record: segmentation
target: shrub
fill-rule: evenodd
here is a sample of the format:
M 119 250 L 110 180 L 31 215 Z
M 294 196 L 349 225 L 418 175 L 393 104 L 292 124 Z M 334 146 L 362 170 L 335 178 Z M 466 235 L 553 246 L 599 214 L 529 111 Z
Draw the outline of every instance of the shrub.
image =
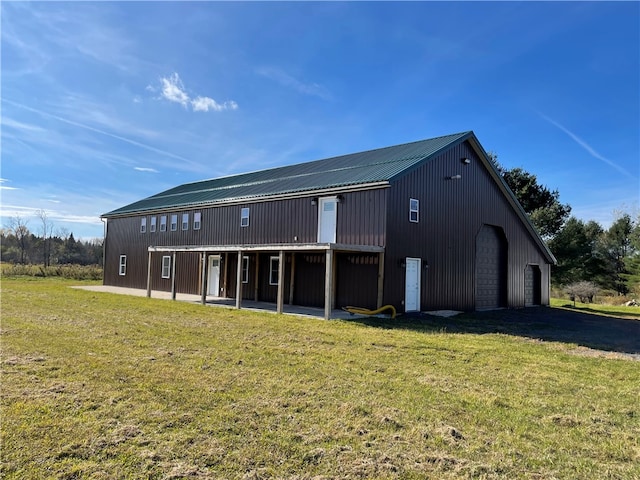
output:
M 599 291 L 599 287 L 595 283 L 587 281 L 581 281 L 570 284 L 564 288 L 566 292 L 575 305 L 576 297 L 579 298 L 582 303 L 589 303 L 593 302 L 593 298 Z
M 101 280 L 103 277 L 103 268 L 97 265 L 91 265 L 85 266 L 72 264 L 56 265 L 45 267 L 38 265 L 10 264 L 2 264 L 2 276 L 23 276 L 46 277 L 58 277 L 77 280 Z

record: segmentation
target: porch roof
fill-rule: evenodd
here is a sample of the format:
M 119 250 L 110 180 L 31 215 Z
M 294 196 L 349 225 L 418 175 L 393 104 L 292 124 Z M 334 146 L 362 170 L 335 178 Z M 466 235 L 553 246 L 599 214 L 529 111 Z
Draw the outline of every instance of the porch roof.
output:
M 284 244 L 245 244 L 227 245 L 161 246 L 149 246 L 147 251 L 152 252 L 235 252 L 239 251 L 246 252 L 275 252 L 284 251 L 288 252 L 303 251 L 327 251 L 346 252 L 379 253 L 384 252 L 385 248 L 381 246 L 345 244 L 333 243 L 301 243 L 291 244 L 288 243 Z

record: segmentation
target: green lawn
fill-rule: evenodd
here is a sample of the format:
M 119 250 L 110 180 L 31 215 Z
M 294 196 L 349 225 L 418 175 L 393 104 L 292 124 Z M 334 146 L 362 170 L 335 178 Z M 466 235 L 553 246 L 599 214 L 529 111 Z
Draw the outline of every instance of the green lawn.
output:
M 563 308 L 570 309 L 574 311 L 580 311 L 586 313 L 592 313 L 615 316 L 623 318 L 635 318 L 640 319 L 640 307 L 635 306 L 615 305 L 606 305 L 594 303 L 583 303 L 578 301 L 574 302 L 566 299 L 551 298 L 551 306 L 559 308 Z
M 328 321 L 200 306 L 177 302 L 90 292 L 67 287 L 79 283 L 56 279 L 2 279 L 2 383 L 1 476 L 8 479 L 215 478 L 243 479 L 416 478 L 640 479 L 640 361 L 571 355 L 574 345 L 538 342 L 502 334 L 448 333 L 431 328 L 393 329 L 346 321 Z

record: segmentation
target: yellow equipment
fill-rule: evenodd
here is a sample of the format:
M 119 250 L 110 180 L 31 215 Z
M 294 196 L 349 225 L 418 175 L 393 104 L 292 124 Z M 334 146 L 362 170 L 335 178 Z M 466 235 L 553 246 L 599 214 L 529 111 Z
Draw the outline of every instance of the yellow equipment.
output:
M 396 315 L 396 308 L 392 305 L 385 305 L 375 310 L 371 310 L 361 307 L 349 306 L 343 307 L 343 310 L 353 314 L 371 315 L 375 315 L 383 312 L 386 310 L 391 310 L 391 318 L 394 319 Z

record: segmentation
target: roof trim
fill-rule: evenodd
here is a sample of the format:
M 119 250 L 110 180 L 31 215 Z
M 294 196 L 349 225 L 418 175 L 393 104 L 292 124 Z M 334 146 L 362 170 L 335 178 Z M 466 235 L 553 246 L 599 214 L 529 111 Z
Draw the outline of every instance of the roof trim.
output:
M 312 196 L 320 196 L 350 192 L 363 191 L 384 188 L 389 188 L 390 184 L 387 180 L 365 184 L 357 184 L 320 189 L 308 190 L 302 190 L 293 192 L 251 197 L 245 197 L 205 202 L 194 202 L 173 207 L 161 208 L 154 208 L 132 212 L 125 212 L 113 214 L 107 213 L 100 216 L 100 218 L 113 218 L 163 213 L 182 211 L 190 209 L 195 209 L 235 205 L 243 205 L 296 198 L 302 198 Z

